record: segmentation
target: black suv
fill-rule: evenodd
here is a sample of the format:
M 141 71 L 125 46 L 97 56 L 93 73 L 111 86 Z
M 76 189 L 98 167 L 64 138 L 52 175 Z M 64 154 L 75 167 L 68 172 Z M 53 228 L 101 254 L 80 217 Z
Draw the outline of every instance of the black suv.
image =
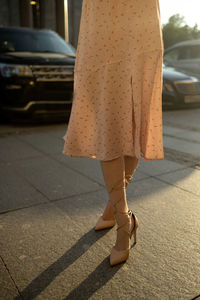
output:
M 55 32 L 51 30 L 39 29 L 8 27 L 10 28 L 0 27 L 0 113 L 2 117 L 8 117 L 12 119 L 28 120 L 49 119 L 63 120 L 69 117 L 71 109 L 73 94 L 73 82 L 75 58 L 76 51 L 74 47 L 68 43 Z

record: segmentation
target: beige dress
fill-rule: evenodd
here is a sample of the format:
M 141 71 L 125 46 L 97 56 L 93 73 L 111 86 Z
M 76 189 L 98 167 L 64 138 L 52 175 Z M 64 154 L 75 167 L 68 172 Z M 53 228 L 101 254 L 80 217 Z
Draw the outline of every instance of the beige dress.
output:
M 139 159 L 143 157 L 147 160 L 158 160 L 163 159 L 162 121 L 162 66 L 164 49 L 160 17 L 159 0 L 83 0 L 81 19 L 74 74 L 74 91 L 72 109 L 66 133 L 63 137 L 64 143 L 63 154 L 72 157 L 86 157 L 101 160 L 110 160 L 123 155 L 135 156 Z

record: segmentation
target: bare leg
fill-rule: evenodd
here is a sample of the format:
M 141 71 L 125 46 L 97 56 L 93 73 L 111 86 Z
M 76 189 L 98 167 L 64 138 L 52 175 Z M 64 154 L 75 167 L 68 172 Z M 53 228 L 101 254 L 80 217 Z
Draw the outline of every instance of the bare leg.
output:
M 134 173 L 138 165 L 138 159 L 135 157 L 128 156 L 124 156 L 125 172 L 125 186 L 127 187 L 131 180 L 132 180 L 133 176 Z M 110 220 L 115 218 L 113 208 L 109 200 L 103 214 L 103 219 L 106 220 Z
M 128 213 L 128 208 L 126 198 L 125 174 L 124 157 L 120 157 L 113 160 L 107 161 L 101 161 L 101 165 L 104 178 L 109 195 L 110 199 L 110 203 L 112 207 L 117 221 L 118 227 L 127 222 L 127 226 L 130 226 L 129 222 Z M 115 246 L 117 250 L 126 249 L 129 247 L 129 239 L 122 229 L 117 236 L 117 240 Z
M 128 186 L 128 185 L 132 179 L 137 167 L 138 167 L 138 163 L 139 161 L 136 157 L 128 156 L 124 156 L 125 166 L 125 174 L 126 182 L 126 186 Z

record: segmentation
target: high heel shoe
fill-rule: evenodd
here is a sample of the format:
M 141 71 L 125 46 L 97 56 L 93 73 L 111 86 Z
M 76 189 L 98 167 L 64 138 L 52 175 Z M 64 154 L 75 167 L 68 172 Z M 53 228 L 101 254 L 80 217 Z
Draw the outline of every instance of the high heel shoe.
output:
M 115 226 L 116 222 L 116 220 L 115 219 L 105 220 L 103 218 L 103 214 L 98 220 L 96 224 L 95 230 L 97 231 L 99 230 L 111 228 L 114 226 Z
M 127 214 L 129 218 L 128 221 L 124 224 L 118 227 L 117 230 L 121 230 L 120 229 L 124 230 L 125 233 L 128 234 L 129 238 L 129 246 L 127 249 L 123 250 L 117 250 L 114 245 L 111 251 L 110 258 L 110 265 L 113 266 L 117 264 L 121 263 L 127 260 L 129 256 L 130 247 L 130 243 L 132 235 L 134 235 L 134 243 L 136 243 L 136 231 L 138 227 L 139 223 L 137 218 L 135 214 L 130 210 L 126 214 Z M 128 230 L 122 227 L 128 226 L 127 225 L 131 219 L 133 223 L 133 225 L 130 225 L 130 229 Z
M 116 223 L 116 220 L 114 216 L 114 219 L 106 220 L 103 219 L 103 215 L 101 215 L 98 220 L 95 227 L 95 231 L 106 229 L 108 229 L 114 227 Z M 125 177 L 125 186 L 126 188 L 132 179 L 133 177 L 133 175 L 128 175 L 128 173 Z

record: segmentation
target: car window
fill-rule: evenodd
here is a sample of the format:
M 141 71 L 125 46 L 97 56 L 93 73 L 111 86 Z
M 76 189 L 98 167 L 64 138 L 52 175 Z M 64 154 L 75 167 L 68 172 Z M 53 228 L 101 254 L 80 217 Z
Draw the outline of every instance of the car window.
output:
M 195 45 L 197 46 L 192 46 L 191 49 L 191 58 L 197 58 L 195 59 L 200 58 L 200 45 Z
M 20 52 L 52 52 L 68 54 L 75 54 L 75 48 L 63 40 L 60 36 L 53 32 L 21 32 L 3 31 L 0 35 L 0 52 L 7 52 L 11 51 L 11 52 L 15 51 Z
M 192 46 L 187 46 L 180 48 L 179 57 L 178 59 L 180 60 L 181 58 L 181 60 L 188 59 L 195 59 L 200 58 L 200 45 L 196 45 Z
M 200 45 L 195 45 L 191 46 L 185 46 L 179 47 L 168 52 L 164 55 L 164 60 L 165 62 L 169 62 L 181 60 L 192 59 L 200 59 Z
M 191 52 L 190 47 L 186 46 L 181 48 L 180 47 L 179 55 L 178 59 L 181 60 L 187 59 L 191 58 Z
M 164 60 L 167 61 L 176 61 L 178 58 L 179 54 L 178 49 L 174 49 L 170 51 L 164 55 Z

